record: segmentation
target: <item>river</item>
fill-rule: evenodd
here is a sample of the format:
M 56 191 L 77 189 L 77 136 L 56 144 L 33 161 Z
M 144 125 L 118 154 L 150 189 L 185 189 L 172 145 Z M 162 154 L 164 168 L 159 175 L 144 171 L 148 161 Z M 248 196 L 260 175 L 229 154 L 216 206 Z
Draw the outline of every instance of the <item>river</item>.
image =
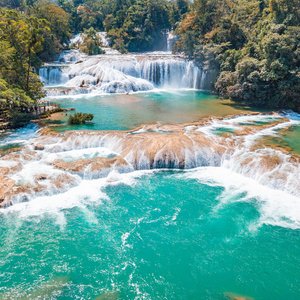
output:
M 0 168 L 3 192 L 0 213 L 0 299 L 262 299 L 298 299 L 300 295 L 300 153 L 299 138 L 300 116 L 292 112 L 273 112 L 241 107 L 220 99 L 206 91 L 210 84 L 209 72 L 180 57 L 165 53 L 154 53 L 121 55 L 114 53 L 89 58 L 74 50 L 62 54 L 58 62 L 46 65 L 39 73 L 47 86 L 48 99 L 65 107 L 96 115 L 92 124 L 70 127 L 65 116 L 55 122 L 49 122 L 50 130 L 33 125 L 4 134 L 0 140 Z

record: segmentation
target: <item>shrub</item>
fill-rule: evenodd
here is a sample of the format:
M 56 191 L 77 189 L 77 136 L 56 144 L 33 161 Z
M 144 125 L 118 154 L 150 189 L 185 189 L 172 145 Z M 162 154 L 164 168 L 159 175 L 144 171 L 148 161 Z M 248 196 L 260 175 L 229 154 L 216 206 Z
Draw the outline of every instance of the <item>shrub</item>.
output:
M 93 114 L 83 113 L 75 113 L 75 114 L 70 116 L 68 122 L 71 125 L 77 125 L 86 124 L 86 122 L 89 122 L 93 120 L 94 116 Z
M 83 40 L 79 47 L 80 51 L 81 51 L 89 55 L 94 55 L 103 54 L 106 52 L 101 48 L 102 46 L 102 44 L 100 39 L 96 31 L 93 27 L 90 28 L 84 31 L 83 36 Z

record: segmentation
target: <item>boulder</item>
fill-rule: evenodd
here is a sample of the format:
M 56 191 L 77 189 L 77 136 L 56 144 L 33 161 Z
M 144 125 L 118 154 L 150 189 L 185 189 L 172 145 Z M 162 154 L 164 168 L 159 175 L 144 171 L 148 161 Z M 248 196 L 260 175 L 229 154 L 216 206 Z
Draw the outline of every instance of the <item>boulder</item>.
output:
M 0 207 L 2 207 L 7 206 L 10 199 L 10 196 L 13 188 L 15 184 L 14 180 L 4 176 L 0 176 Z
M 42 151 L 46 148 L 44 146 L 40 144 L 36 144 L 34 147 L 34 150 L 38 151 Z

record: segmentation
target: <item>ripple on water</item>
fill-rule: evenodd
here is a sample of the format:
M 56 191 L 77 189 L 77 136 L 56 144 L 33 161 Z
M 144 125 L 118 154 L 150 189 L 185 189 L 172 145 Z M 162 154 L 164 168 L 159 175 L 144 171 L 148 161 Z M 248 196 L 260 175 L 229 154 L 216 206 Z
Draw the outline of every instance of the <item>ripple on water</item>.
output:
M 296 157 L 277 149 L 255 148 L 261 136 L 273 136 L 279 134 L 281 129 L 292 125 L 284 118 L 281 123 L 252 126 L 248 132 L 225 137 L 225 143 L 231 150 L 226 152 L 217 166 L 206 166 L 191 170 L 145 170 L 123 173 L 113 170 L 106 176 L 93 179 L 75 173 L 76 184 L 58 193 L 36 194 L 29 202 L 16 204 L 0 212 L 0 297 L 9 298 L 12 294 L 18 298 L 41 297 L 63 299 L 107 297 L 116 297 L 122 299 L 224 299 L 225 295 L 247 295 L 256 299 L 296 299 L 299 294 L 299 275 L 300 252 L 299 245 L 300 211 L 297 185 L 293 184 L 299 175 Z M 47 145 L 43 151 L 37 151 L 26 157 L 25 153 L 10 157 L 29 164 L 20 171 L 16 169 L 15 179 L 20 181 L 36 174 L 41 166 L 51 163 L 54 152 L 71 164 L 83 155 L 86 160 L 118 154 L 123 148 L 119 138 L 105 140 L 106 150 L 99 146 L 99 136 L 81 133 L 74 142 L 72 134 L 63 136 L 64 143 L 60 143 L 60 136 L 49 137 L 53 143 L 42 141 Z M 194 134 L 205 134 L 216 143 L 224 138 L 215 134 L 213 122 L 183 128 L 185 137 L 191 141 Z M 147 134 L 155 135 L 160 132 L 144 132 L 129 138 L 146 138 Z M 32 151 L 33 143 L 29 139 L 26 151 Z M 7 168 L 15 160 L 2 162 Z M 218 126 L 229 121 L 217 120 Z M 283 176 L 275 177 L 279 174 L 291 174 L 291 177 Z M 245 119 L 242 125 L 234 123 L 234 127 L 245 126 Z M 208 155 L 213 151 L 208 149 L 204 154 Z M 53 173 L 51 167 L 48 172 Z
M 20 291 L 20 295 L 30 298 L 31 294 L 52 296 L 57 299 L 78 297 L 90 299 L 112 293 L 121 298 L 172 299 L 176 297 L 194 299 L 208 298 L 221 299 L 226 291 L 259 299 L 271 298 L 279 299 L 284 295 L 293 298 L 298 292 L 297 285 L 299 272 L 297 261 L 300 262 L 298 236 L 295 231 L 280 227 L 264 225 L 251 232 L 251 225 L 256 224 L 263 217 L 260 202 L 264 205 L 262 198 L 250 194 L 252 201 L 223 201 L 227 186 L 222 182 L 217 182 L 217 176 L 213 176 L 214 172 L 205 168 L 192 171 L 156 171 L 114 175 L 114 180 L 102 185 L 100 180 L 87 182 L 86 191 L 91 191 L 93 187 L 98 187 L 98 201 L 93 202 L 76 193 L 66 195 L 59 201 L 77 203 L 73 207 L 61 205 L 54 210 L 46 209 L 43 214 L 38 204 L 30 201 L 31 209 L 17 205 L 7 210 L 1 217 L 0 233 L 7 238 L 0 240 L 0 265 L 1 275 L 0 291 L 9 296 L 14 291 Z M 66 222 L 62 228 L 55 221 L 57 210 L 64 215 Z M 219 177 L 223 178 L 232 178 L 233 185 L 240 185 L 236 179 L 223 172 Z M 208 173 L 217 184 L 206 183 Z M 68 276 L 66 281 L 58 279 L 56 285 L 51 281 Z M 100 192 L 106 195 L 106 200 L 102 200 Z M 290 255 L 285 254 L 288 246 Z

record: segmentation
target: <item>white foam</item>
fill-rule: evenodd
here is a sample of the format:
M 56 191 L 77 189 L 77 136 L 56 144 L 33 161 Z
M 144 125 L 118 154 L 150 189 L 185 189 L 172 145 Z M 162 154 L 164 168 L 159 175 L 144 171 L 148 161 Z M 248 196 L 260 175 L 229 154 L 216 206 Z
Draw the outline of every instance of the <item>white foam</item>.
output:
M 181 210 L 180 208 L 175 208 L 175 211 L 172 217 L 172 221 L 175 222 L 176 221 L 179 214 L 180 214 Z
M 230 118 L 226 118 L 225 117 L 224 122 L 231 124 L 239 124 L 237 125 L 244 124 L 252 125 L 255 124 L 257 122 L 270 122 L 281 118 L 279 114 L 272 114 L 274 115 L 266 114 L 268 115 L 262 114 L 258 114 L 256 115 L 243 115 Z
M 72 188 L 65 192 L 49 196 L 39 196 L 32 199 L 29 202 L 17 203 L 12 206 L 5 209 L 0 210 L 3 214 L 4 213 L 18 212 L 20 218 L 26 218 L 30 216 L 40 216 L 44 214 L 55 214 L 59 212 L 64 209 L 70 209 L 75 207 L 79 207 L 85 203 L 89 203 L 96 202 L 100 204 L 103 199 L 107 199 L 107 196 L 100 190 L 104 185 L 104 179 L 100 179 L 96 180 L 82 180 L 77 186 Z
M 103 147 L 91 147 L 93 148 L 88 148 L 75 150 L 65 151 L 53 153 L 45 153 L 44 151 L 44 160 L 48 162 L 52 162 L 55 160 L 59 160 L 61 159 L 66 161 L 70 161 L 78 159 L 83 159 L 99 157 L 108 157 L 116 155 L 116 153 L 107 148 Z
M 291 120 L 289 121 L 280 123 L 272 127 L 261 130 L 254 134 L 246 136 L 246 143 L 245 145 L 249 147 L 253 142 L 262 137 L 267 136 L 277 136 L 279 131 L 282 129 L 291 127 L 300 124 L 300 121 L 295 120 Z
M 138 179 L 143 176 L 152 174 L 156 172 L 155 170 L 148 170 L 144 171 L 136 171 L 129 173 L 125 173 L 121 174 L 116 171 L 112 171 L 107 177 L 94 180 L 81 180 L 77 186 L 71 188 L 65 192 L 48 196 L 41 196 L 33 197 L 29 202 L 17 203 L 5 209 L 0 209 L 0 213 L 6 214 L 13 213 L 17 213 L 20 218 L 27 218 L 33 216 L 37 217 L 50 214 L 59 216 L 59 220 L 62 220 L 61 211 L 67 209 L 71 209 L 75 207 L 84 208 L 93 203 L 100 205 L 103 200 L 107 200 L 109 199 L 103 190 L 110 185 L 116 185 L 123 184 L 132 186 L 136 184 Z
M 123 234 L 122 233 L 121 239 L 122 243 L 122 247 L 125 248 L 125 247 L 129 248 L 133 247 L 131 245 L 127 243 L 127 241 L 130 236 L 131 232 L 127 232 Z
M 16 161 L 4 160 L 0 160 L 0 168 L 10 168 L 15 167 L 18 163 Z
M 284 191 L 271 188 L 260 184 L 254 180 L 221 167 L 205 167 L 186 172 L 184 176 L 186 178 L 191 178 L 199 180 L 200 182 L 214 186 L 221 186 L 225 189 L 220 198 L 223 204 L 233 201 L 242 201 L 254 203 L 258 208 L 261 214 L 260 221 L 263 224 L 267 224 L 296 229 L 300 229 L 300 198 Z
M 211 120 L 209 124 L 203 126 L 197 127 L 197 131 L 203 132 L 205 134 L 210 135 L 214 135 L 214 131 L 220 129 L 220 128 L 234 131 L 240 129 L 246 125 L 255 125 L 258 123 L 256 122 L 271 123 L 284 117 L 278 114 L 258 114 L 256 115 L 244 115 L 227 118 L 220 120 Z M 257 133 L 257 137 L 253 137 L 256 138 L 259 136 L 273 134 L 278 130 L 284 128 L 293 124 L 293 121 L 288 121 L 290 122 L 281 123 L 273 127 L 262 130 Z M 187 130 L 191 130 L 192 128 L 188 126 Z M 254 136 L 253 134 L 249 136 Z
M 237 142 L 235 147 L 230 148 L 223 156 L 215 153 L 212 149 L 197 144 L 191 149 L 184 149 L 185 165 L 191 168 L 203 165 L 214 166 L 218 167 L 202 168 L 187 173 L 186 177 L 197 178 L 203 182 L 224 186 L 225 190 L 221 197 L 224 201 L 238 195 L 242 201 L 259 201 L 262 223 L 277 225 L 293 228 L 300 228 L 300 208 L 299 204 L 300 190 L 300 164 L 288 154 L 277 149 L 267 148 L 253 149 L 249 147 L 261 136 L 279 134 L 280 129 L 299 124 L 298 116 L 293 114 L 292 119 L 267 128 L 257 129 L 255 133 L 244 136 L 232 136 L 233 141 Z M 35 176 L 45 172 L 51 179 L 66 173 L 50 165 L 53 160 L 60 159 L 70 161 L 82 158 L 107 157 L 121 153 L 123 148 L 123 137 L 112 135 L 82 133 L 77 135 L 73 134 L 56 137 L 41 136 L 36 139 L 28 139 L 26 149 L 32 150 L 34 145 L 40 141 L 45 147 L 44 151 L 36 152 L 35 160 L 20 159 L 23 168 L 10 176 L 19 184 L 34 184 L 36 180 Z M 103 178 L 92 180 L 93 176 L 83 176 L 84 180 L 76 176 L 75 181 L 76 187 L 66 186 L 70 189 L 57 194 L 57 189 L 51 190 L 51 182 L 45 179 L 42 184 L 50 184 L 46 195 L 33 195 L 28 203 L 17 203 L 13 206 L 2 211 L 10 212 L 14 211 L 24 217 L 32 215 L 39 216 L 48 213 L 60 214 L 58 218 L 58 223 L 64 226 L 64 220 L 61 214 L 62 210 L 74 207 L 86 207 L 92 202 L 100 203 L 107 198 L 103 190 L 108 185 L 126 184 L 132 186 L 138 182 L 138 178 L 147 174 L 154 174 L 155 170 L 138 171 L 132 172 L 133 167 L 124 170 L 112 171 Z M 209 131 L 217 126 L 243 126 L 247 122 L 251 124 L 257 121 L 272 122 L 283 117 L 279 115 L 258 115 L 254 116 L 240 116 L 223 120 L 214 120 L 206 126 L 208 138 L 212 138 Z M 140 149 L 138 160 L 130 151 L 124 159 L 133 164 L 136 168 L 145 169 L 150 168 L 150 161 L 144 149 Z M 158 151 L 154 158 L 154 163 L 163 161 L 165 157 L 163 151 Z M 0 167 L 14 167 L 17 162 L 0 160 Z M 199 129 L 196 125 L 186 128 L 186 134 Z M 171 161 L 180 161 L 175 153 L 170 153 Z M 148 128 L 142 128 L 138 133 L 146 132 Z M 118 173 L 122 171 L 131 173 Z M 90 174 L 90 170 L 85 171 Z
M 0 147 L 12 145 L 16 144 L 20 144 L 24 145 L 28 144 L 28 141 L 33 138 L 36 137 L 38 130 L 38 126 L 35 124 L 30 124 L 26 126 L 15 130 L 11 130 L 8 134 L 3 136 L 2 138 L 0 135 Z
M 201 89 L 205 82 L 202 69 L 198 68 L 192 61 L 188 61 L 181 57 L 164 52 L 152 53 L 122 55 L 110 54 L 90 56 L 79 56 L 78 52 L 68 51 L 60 59 L 69 63 L 67 65 L 51 64 L 43 66 L 40 71 L 40 75 L 44 82 L 52 86 L 59 86 L 66 89 L 48 89 L 49 96 L 54 92 L 53 96 L 69 94 L 69 95 L 91 93 L 95 95 L 110 93 L 126 93 L 146 91 L 152 90 L 156 87 L 169 89 L 180 88 L 186 88 Z M 81 59 L 76 64 L 71 62 Z
M 54 142 L 50 144 L 46 145 L 45 149 L 49 152 L 56 153 L 61 153 L 62 157 L 66 153 L 70 155 L 75 157 L 81 150 L 83 154 L 86 150 L 88 154 L 90 148 L 92 153 L 94 151 L 99 153 L 99 155 L 103 154 L 105 157 L 105 154 L 109 155 L 109 153 L 113 154 L 118 153 L 122 150 L 122 139 L 116 136 L 108 135 L 109 134 L 103 135 L 90 135 L 85 135 L 71 136 L 64 140 L 54 140 Z
M 18 172 L 12 175 L 11 178 L 19 185 L 25 185 L 30 184 L 28 185 L 34 184 L 35 180 L 35 176 L 41 174 L 47 174 L 51 176 L 59 175 L 64 173 L 61 171 L 52 167 L 52 166 L 42 163 L 39 161 L 35 161 L 31 162 L 24 164 L 22 169 Z

